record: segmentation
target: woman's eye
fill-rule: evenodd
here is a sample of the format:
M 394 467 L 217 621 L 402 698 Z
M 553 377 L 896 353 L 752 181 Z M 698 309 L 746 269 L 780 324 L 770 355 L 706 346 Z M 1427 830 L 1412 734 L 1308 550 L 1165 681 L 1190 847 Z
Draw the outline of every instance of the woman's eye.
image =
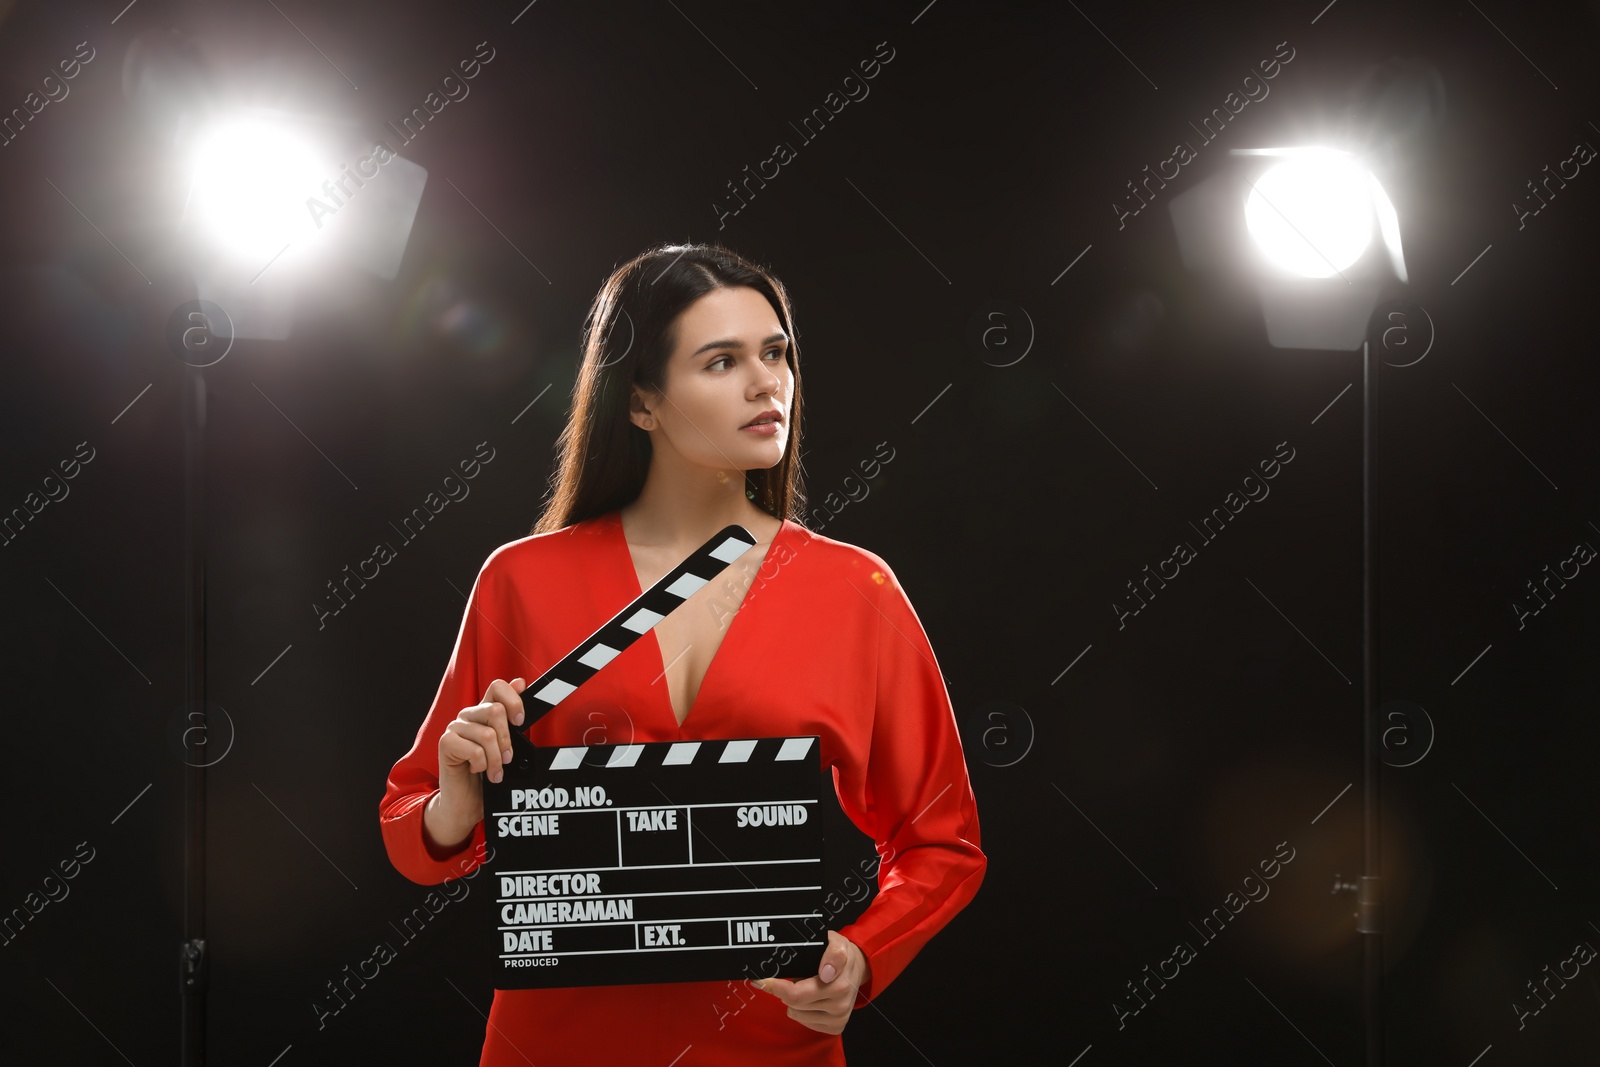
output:
M 732 357 L 725 355 L 717 358 L 707 364 L 707 369 L 711 369 L 716 367 L 723 362 L 732 362 Z M 771 355 L 776 354 L 779 361 L 784 360 L 784 350 L 780 348 L 768 349 L 765 355 Z

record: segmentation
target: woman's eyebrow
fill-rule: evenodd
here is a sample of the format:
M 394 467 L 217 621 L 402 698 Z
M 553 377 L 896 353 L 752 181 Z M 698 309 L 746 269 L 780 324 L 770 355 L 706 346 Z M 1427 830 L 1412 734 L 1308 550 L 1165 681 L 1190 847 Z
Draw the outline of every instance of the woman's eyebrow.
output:
M 691 354 L 690 358 L 714 349 L 727 348 L 740 349 L 744 348 L 742 340 L 736 339 L 725 339 L 709 342 L 701 346 Z M 787 337 L 782 333 L 776 333 L 762 340 L 760 344 L 764 347 L 779 342 L 787 342 Z

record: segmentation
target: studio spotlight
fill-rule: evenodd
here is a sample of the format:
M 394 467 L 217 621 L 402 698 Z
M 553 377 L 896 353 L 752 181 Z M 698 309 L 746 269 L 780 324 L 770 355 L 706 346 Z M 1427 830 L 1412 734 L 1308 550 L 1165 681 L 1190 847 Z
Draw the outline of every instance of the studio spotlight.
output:
M 315 232 L 304 205 L 308 197 L 318 194 L 318 184 L 325 179 L 329 168 L 287 124 L 259 114 L 245 114 L 221 121 L 197 136 L 190 152 L 190 187 L 186 215 L 210 246 L 233 263 L 261 268 L 291 245 L 306 251 Z
M 186 191 L 181 226 L 191 250 L 198 298 L 228 310 L 234 337 L 283 340 L 292 332 L 296 294 L 308 288 L 326 294 L 351 281 L 340 266 L 354 266 L 388 281 L 397 277 L 426 182 L 427 170 L 399 156 L 383 142 L 369 139 L 349 120 L 256 109 L 219 110 L 194 125 L 177 150 Z
M 1386 290 L 1405 287 L 1407 280 L 1397 213 L 1382 184 L 1357 154 L 1331 146 L 1234 149 L 1222 169 L 1171 200 L 1169 207 L 1184 266 L 1196 271 L 1237 273 L 1256 289 L 1262 306 L 1268 341 L 1273 347 L 1351 351 L 1360 348 L 1373 310 Z
M 1369 247 L 1374 219 L 1367 187 L 1368 175 L 1345 156 L 1330 152 L 1303 155 L 1275 165 L 1253 182 L 1244 207 L 1247 231 L 1272 265 L 1302 277 L 1327 277 L 1348 268 Z
M 1384 893 L 1381 872 L 1380 756 L 1378 603 L 1379 581 L 1376 422 L 1379 358 L 1369 340 L 1374 312 L 1384 291 L 1403 292 L 1407 282 L 1397 213 L 1384 188 L 1361 155 L 1338 147 L 1234 149 L 1219 171 L 1168 202 L 1183 262 L 1189 269 L 1240 274 L 1259 294 L 1268 343 L 1274 348 L 1362 352 L 1361 380 L 1362 536 L 1362 683 L 1363 875 L 1345 888 L 1356 893 L 1355 929 L 1362 944 L 1362 1004 L 1366 1067 L 1384 1064 Z M 1376 229 L 1387 255 L 1378 254 L 1373 237 Z
M 1342 273 L 1358 261 L 1371 244 L 1374 228 L 1380 231 L 1388 257 L 1388 264 L 1401 284 L 1407 280 L 1402 254 L 1397 214 L 1379 179 L 1352 153 L 1334 148 L 1313 147 L 1300 149 L 1242 150 L 1238 155 L 1268 155 L 1282 158 L 1254 179 L 1244 205 L 1246 229 L 1269 265 L 1299 277 L 1319 278 Z

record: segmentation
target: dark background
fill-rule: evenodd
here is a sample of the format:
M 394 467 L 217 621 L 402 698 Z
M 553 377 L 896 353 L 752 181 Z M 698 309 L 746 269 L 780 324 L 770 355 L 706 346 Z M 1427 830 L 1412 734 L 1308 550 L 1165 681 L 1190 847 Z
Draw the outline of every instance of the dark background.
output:
M 1381 374 L 1382 699 L 1414 702 L 1383 775 L 1390 1055 L 1392 1064 L 1591 1064 L 1600 992 L 1592 965 L 1520 1028 L 1513 1004 L 1582 942 L 1600 946 L 1594 761 L 1598 576 L 1587 566 L 1519 630 L 1513 600 L 1584 541 L 1597 546 L 1594 303 L 1600 179 L 1589 166 L 1519 231 L 1513 205 L 1581 140 L 1600 145 L 1595 76 L 1600 4 L 1305 3 L 1165 5 L 576 3 L 497 4 L 117 3 L 0 4 L 0 107 L 8 112 L 84 39 L 97 56 L 1 155 L 0 513 L 9 514 L 86 440 L 96 457 L 1 550 L 10 780 L 0 913 L 10 914 L 86 841 L 94 858 L 0 953 L 0 1060 L 78 1064 L 175 1062 L 183 861 L 184 598 L 181 385 L 189 370 L 166 348 L 166 318 L 195 291 L 171 235 L 182 199 L 168 157 L 173 118 L 133 106 L 122 80 L 139 35 L 180 28 L 207 58 L 215 92 L 357 124 L 379 137 L 484 40 L 497 55 L 402 154 L 429 177 L 398 278 L 330 269 L 302 288 L 289 341 L 242 341 L 207 376 L 209 697 L 232 721 L 231 749 L 209 772 L 210 1041 L 216 1064 L 334 1064 L 365 1052 L 403 1062 L 475 1063 L 491 996 L 461 908 L 452 904 L 320 1030 L 312 1004 L 425 896 L 388 864 L 376 823 L 387 768 L 408 748 L 436 690 L 477 568 L 538 518 L 590 299 L 614 266 L 659 240 L 720 240 L 773 268 L 794 293 L 808 399 L 805 447 L 812 529 L 878 552 L 897 569 L 929 633 L 962 723 L 990 869 L 978 896 L 844 1033 L 852 1063 L 1361 1063 L 1360 944 L 1342 882 L 1361 874 L 1360 353 L 1269 348 L 1254 292 L 1235 278 L 1186 272 L 1162 203 L 1118 225 L 1111 204 L 1285 40 L 1296 57 L 1163 194 L 1181 193 L 1224 165 L 1226 148 L 1311 143 L 1349 128 L 1364 77 L 1395 56 L 1435 68 L 1446 104 L 1384 179 L 1400 216 L 1411 292 L 1437 330 L 1425 360 Z M 348 607 L 319 631 L 311 603 L 484 440 L 496 458 Z M 1202 548 L 1188 530 L 1283 441 L 1295 450 L 1263 499 Z M 1213 944 L 1191 929 L 1282 842 L 1295 856 Z M 811 144 L 790 129 L 886 40 L 896 55 Z M 1182 538 L 1199 556 L 1120 630 L 1111 604 Z M 720 231 L 712 202 L 782 139 L 798 156 Z M 1113 1001 L 1183 940 L 1198 956 L 1120 1029 Z M 970 340 L 990 300 L 1008 301 L 1012 366 Z M 850 475 L 886 440 L 896 453 L 863 498 L 838 509 Z M 835 816 L 831 839 L 845 865 L 869 845 Z

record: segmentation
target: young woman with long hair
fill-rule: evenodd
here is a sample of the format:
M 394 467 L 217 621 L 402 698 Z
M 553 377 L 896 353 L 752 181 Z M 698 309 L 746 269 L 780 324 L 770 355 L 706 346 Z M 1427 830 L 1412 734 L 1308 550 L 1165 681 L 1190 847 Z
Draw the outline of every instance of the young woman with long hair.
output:
M 586 322 L 582 359 L 546 508 L 528 536 L 497 548 L 479 571 L 444 678 L 410 751 L 393 766 L 380 807 L 380 827 L 391 862 L 410 880 L 429 886 L 471 871 L 484 857 L 482 774 L 499 782 L 516 728 L 541 747 L 817 734 L 843 812 L 876 843 L 876 895 L 855 922 L 830 930 L 817 975 L 811 977 L 495 991 L 480 1065 L 843 1065 L 842 1032 L 853 1011 L 881 994 L 930 938 L 974 897 L 985 871 L 977 813 L 948 693 L 922 626 L 888 563 L 870 551 L 813 533 L 803 525 L 800 352 L 788 292 L 770 272 L 717 245 L 666 245 L 650 249 L 616 270 L 599 290 Z M 742 524 L 758 542 L 537 722 L 525 725 L 522 689 L 724 526 Z M 828 886 L 829 915 L 843 910 L 838 887 Z

